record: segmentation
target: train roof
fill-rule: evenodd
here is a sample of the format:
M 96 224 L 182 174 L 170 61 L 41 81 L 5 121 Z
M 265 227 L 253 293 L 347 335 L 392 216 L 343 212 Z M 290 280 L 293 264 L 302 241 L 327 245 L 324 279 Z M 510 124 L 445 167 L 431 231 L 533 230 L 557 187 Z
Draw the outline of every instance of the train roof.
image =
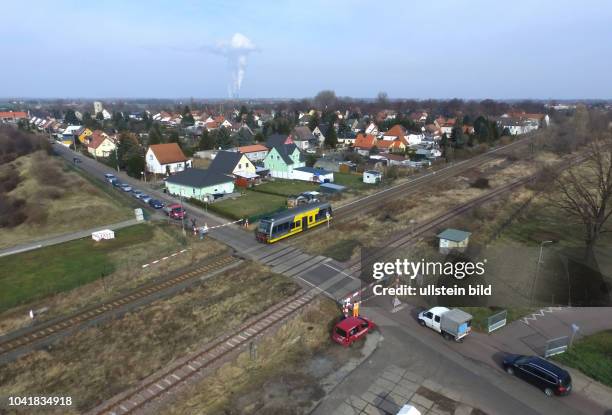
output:
M 262 218 L 262 220 L 277 221 L 291 218 L 298 214 L 303 213 L 307 211 L 319 208 L 325 208 L 330 206 L 330 202 L 317 202 L 303 205 L 293 208 L 285 210 L 275 214 L 268 216 Z

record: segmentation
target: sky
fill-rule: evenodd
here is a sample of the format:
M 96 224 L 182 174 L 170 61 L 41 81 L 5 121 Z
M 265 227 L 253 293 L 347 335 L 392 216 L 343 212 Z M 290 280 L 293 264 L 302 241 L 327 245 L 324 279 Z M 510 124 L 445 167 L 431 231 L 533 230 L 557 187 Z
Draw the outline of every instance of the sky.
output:
M 369 98 L 384 90 L 390 98 L 541 99 L 612 98 L 612 2 L 587 0 L 490 1 L 481 0 L 379 1 L 343 0 L 275 1 L 111 0 L 103 1 L 14 1 L 3 3 L 0 18 L 0 97 L 77 98 L 225 98 L 231 93 L 241 98 L 308 98 L 325 89 L 333 89 L 338 96 Z M 234 81 L 240 68 L 244 76 L 239 89 Z M 232 39 L 243 39 L 233 51 Z

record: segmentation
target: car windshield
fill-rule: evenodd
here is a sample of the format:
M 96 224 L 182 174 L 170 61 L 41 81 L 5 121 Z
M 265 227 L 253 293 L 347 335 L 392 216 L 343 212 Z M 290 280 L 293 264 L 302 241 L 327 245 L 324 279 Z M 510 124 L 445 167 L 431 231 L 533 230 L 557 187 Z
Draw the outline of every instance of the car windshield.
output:
M 338 327 L 336 327 L 336 334 L 340 336 L 341 337 L 346 338 L 347 336 L 346 332 L 342 329 Z

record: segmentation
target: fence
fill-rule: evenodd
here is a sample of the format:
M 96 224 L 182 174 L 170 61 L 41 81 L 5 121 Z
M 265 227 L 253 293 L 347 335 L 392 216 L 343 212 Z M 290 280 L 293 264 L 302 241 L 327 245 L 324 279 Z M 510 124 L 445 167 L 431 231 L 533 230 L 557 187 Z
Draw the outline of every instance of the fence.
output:
M 569 337 L 567 336 L 557 338 L 553 339 L 547 341 L 544 352 L 544 357 L 549 357 L 557 354 L 564 353 L 568 349 L 569 345 Z
M 487 321 L 488 333 L 490 333 L 506 325 L 507 321 L 507 309 L 502 311 L 488 317 Z

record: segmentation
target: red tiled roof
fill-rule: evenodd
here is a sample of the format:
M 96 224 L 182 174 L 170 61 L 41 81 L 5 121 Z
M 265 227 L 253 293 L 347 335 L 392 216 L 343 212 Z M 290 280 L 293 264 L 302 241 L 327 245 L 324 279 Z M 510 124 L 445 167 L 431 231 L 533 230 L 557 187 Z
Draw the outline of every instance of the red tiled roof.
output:
M 94 131 L 90 138 L 90 141 L 88 147 L 96 149 L 103 143 L 106 138 L 110 139 L 110 137 L 109 137 L 101 131 L 98 130 Z
M 357 135 L 355 140 L 354 147 L 369 149 L 376 145 L 377 145 L 377 140 L 375 136 L 368 134 L 367 136 L 361 133 Z
M 27 114 L 28 113 L 19 111 L 15 112 L 11 111 L 3 111 L 5 112 L 0 112 L 0 118 L 5 119 L 14 119 L 27 118 Z
M 178 162 L 187 161 L 188 160 L 177 143 L 167 143 L 165 144 L 156 144 L 149 147 L 154 154 L 156 158 L 160 164 L 166 164 Z
M 238 147 L 238 151 L 241 153 L 247 153 L 263 151 L 268 151 L 267 147 L 263 145 L 259 144 L 253 144 L 255 145 L 250 145 Z

